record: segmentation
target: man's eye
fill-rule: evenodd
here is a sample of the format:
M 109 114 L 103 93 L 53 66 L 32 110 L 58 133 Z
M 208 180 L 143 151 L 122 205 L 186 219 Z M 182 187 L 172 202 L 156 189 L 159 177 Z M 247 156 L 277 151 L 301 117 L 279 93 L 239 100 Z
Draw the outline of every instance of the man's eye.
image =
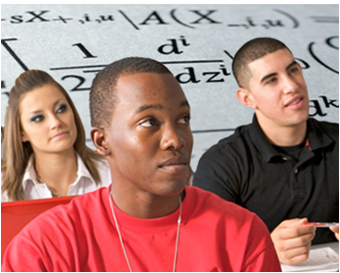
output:
M 268 84 L 275 83 L 276 82 L 276 78 L 272 78 L 267 81 Z
M 64 113 L 66 111 L 67 107 L 67 105 L 65 104 L 60 105 L 56 110 L 56 113 Z
M 190 115 L 186 116 L 180 119 L 179 122 L 179 123 L 184 124 L 186 124 L 190 122 L 190 116 L 188 116 Z
M 44 116 L 42 115 L 38 115 L 33 117 L 30 119 L 31 122 L 36 123 L 41 122 L 44 118 Z
M 295 73 L 299 71 L 299 70 L 296 66 L 294 69 L 293 67 L 290 71 L 291 73 Z
M 145 127 L 151 127 L 155 125 L 155 121 L 151 119 L 145 121 L 139 124 L 142 126 Z

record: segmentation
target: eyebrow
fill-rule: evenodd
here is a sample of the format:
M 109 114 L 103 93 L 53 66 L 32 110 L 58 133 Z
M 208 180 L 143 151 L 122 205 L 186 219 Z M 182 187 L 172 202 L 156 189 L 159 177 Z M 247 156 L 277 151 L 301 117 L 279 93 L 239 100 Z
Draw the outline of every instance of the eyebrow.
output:
M 270 74 L 269 74 L 263 77 L 260 82 L 262 83 L 262 82 L 271 77 L 277 75 L 277 73 L 272 73 Z M 286 68 L 286 71 L 289 70 L 290 67 L 298 63 L 294 60 L 293 62 L 289 64 Z
M 57 105 L 61 102 L 60 101 L 64 100 L 64 98 L 61 98 L 58 100 L 53 104 L 53 108 L 57 107 L 55 106 Z M 31 111 L 33 112 L 28 113 L 28 115 L 37 114 L 41 112 L 40 108 L 39 110 Z M 67 102 L 67 99 L 65 98 L 66 101 L 64 102 Z
M 150 105 L 144 105 L 140 107 L 140 108 L 135 111 L 135 115 L 148 109 L 154 109 L 161 110 L 165 108 L 160 104 L 152 104 Z M 190 106 L 187 100 L 185 100 L 181 102 L 179 106 L 181 107 L 185 107 L 186 106 L 190 108 Z

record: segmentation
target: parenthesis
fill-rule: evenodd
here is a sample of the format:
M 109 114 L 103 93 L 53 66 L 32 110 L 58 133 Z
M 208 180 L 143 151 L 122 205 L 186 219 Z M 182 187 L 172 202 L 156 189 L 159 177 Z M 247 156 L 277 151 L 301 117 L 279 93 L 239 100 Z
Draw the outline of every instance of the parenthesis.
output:
M 314 53 L 312 47 L 313 46 L 315 42 L 311 42 L 309 45 L 308 49 L 313 58 L 323 66 L 331 71 L 336 73 L 339 74 L 339 71 L 337 71 L 334 69 L 330 67 L 321 61 Z
M 299 23 L 294 17 L 287 13 L 283 11 L 276 9 L 273 10 L 275 11 L 283 15 L 284 15 L 293 21 L 293 28 L 298 28 L 299 24 Z
M 333 36 L 326 39 L 326 44 L 335 49 L 338 49 L 339 51 L 339 47 L 334 46 L 331 42 L 331 40 L 335 38 L 339 39 L 339 36 Z
M 190 26 L 182 22 L 178 19 L 176 18 L 175 13 L 176 9 L 173 9 L 170 13 L 171 17 L 178 23 L 186 27 L 195 29 L 195 27 Z

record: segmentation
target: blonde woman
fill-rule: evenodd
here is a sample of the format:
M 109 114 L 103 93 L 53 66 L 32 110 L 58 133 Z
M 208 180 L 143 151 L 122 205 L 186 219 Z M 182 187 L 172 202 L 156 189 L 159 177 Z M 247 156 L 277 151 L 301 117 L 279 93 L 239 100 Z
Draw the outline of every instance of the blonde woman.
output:
M 105 158 L 88 148 L 85 143 L 85 132 L 79 115 L 70 97 L 63 87 L 59 84 L 46 72 L 39 70 L 31 70 L 21 74 L 17 79 L 14 86 L 10 91 L 8 105 L 5 118 L 4 137 L 4 159 L 1 170 L 2 174 L 1 202 L 34 199 L 84 194 L 111 183 L 110 170 Z

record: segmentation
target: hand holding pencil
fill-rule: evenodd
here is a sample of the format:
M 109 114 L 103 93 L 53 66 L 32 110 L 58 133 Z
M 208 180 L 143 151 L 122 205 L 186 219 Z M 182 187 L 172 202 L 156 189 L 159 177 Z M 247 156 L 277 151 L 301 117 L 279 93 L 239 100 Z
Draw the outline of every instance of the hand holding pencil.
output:
M 335 227 L 339 227 L 339 223 L 334 223 L 318 222 L 305 222 L 304 225 L 313 225 L 317 228 L 322 228 Z
M 305 222 L 304 225 L 313 225 L 317 228 L 329 228 L 334 234 L 338 241 L 339 241 L 339 223 L 335 223 L 319 222 Z
M 271 237 L 275 248 L 279 258 L 280 262 L 287 264 L 294 264 L 299 263 L 308 259 L 311 242 L 315 236 L 316 227 L 313 225 L 307 225 L 306 223 L 308 222 L 307 218 L 297 218 L 295 219 L 285 220 L 280 223 L 271 233 Z

